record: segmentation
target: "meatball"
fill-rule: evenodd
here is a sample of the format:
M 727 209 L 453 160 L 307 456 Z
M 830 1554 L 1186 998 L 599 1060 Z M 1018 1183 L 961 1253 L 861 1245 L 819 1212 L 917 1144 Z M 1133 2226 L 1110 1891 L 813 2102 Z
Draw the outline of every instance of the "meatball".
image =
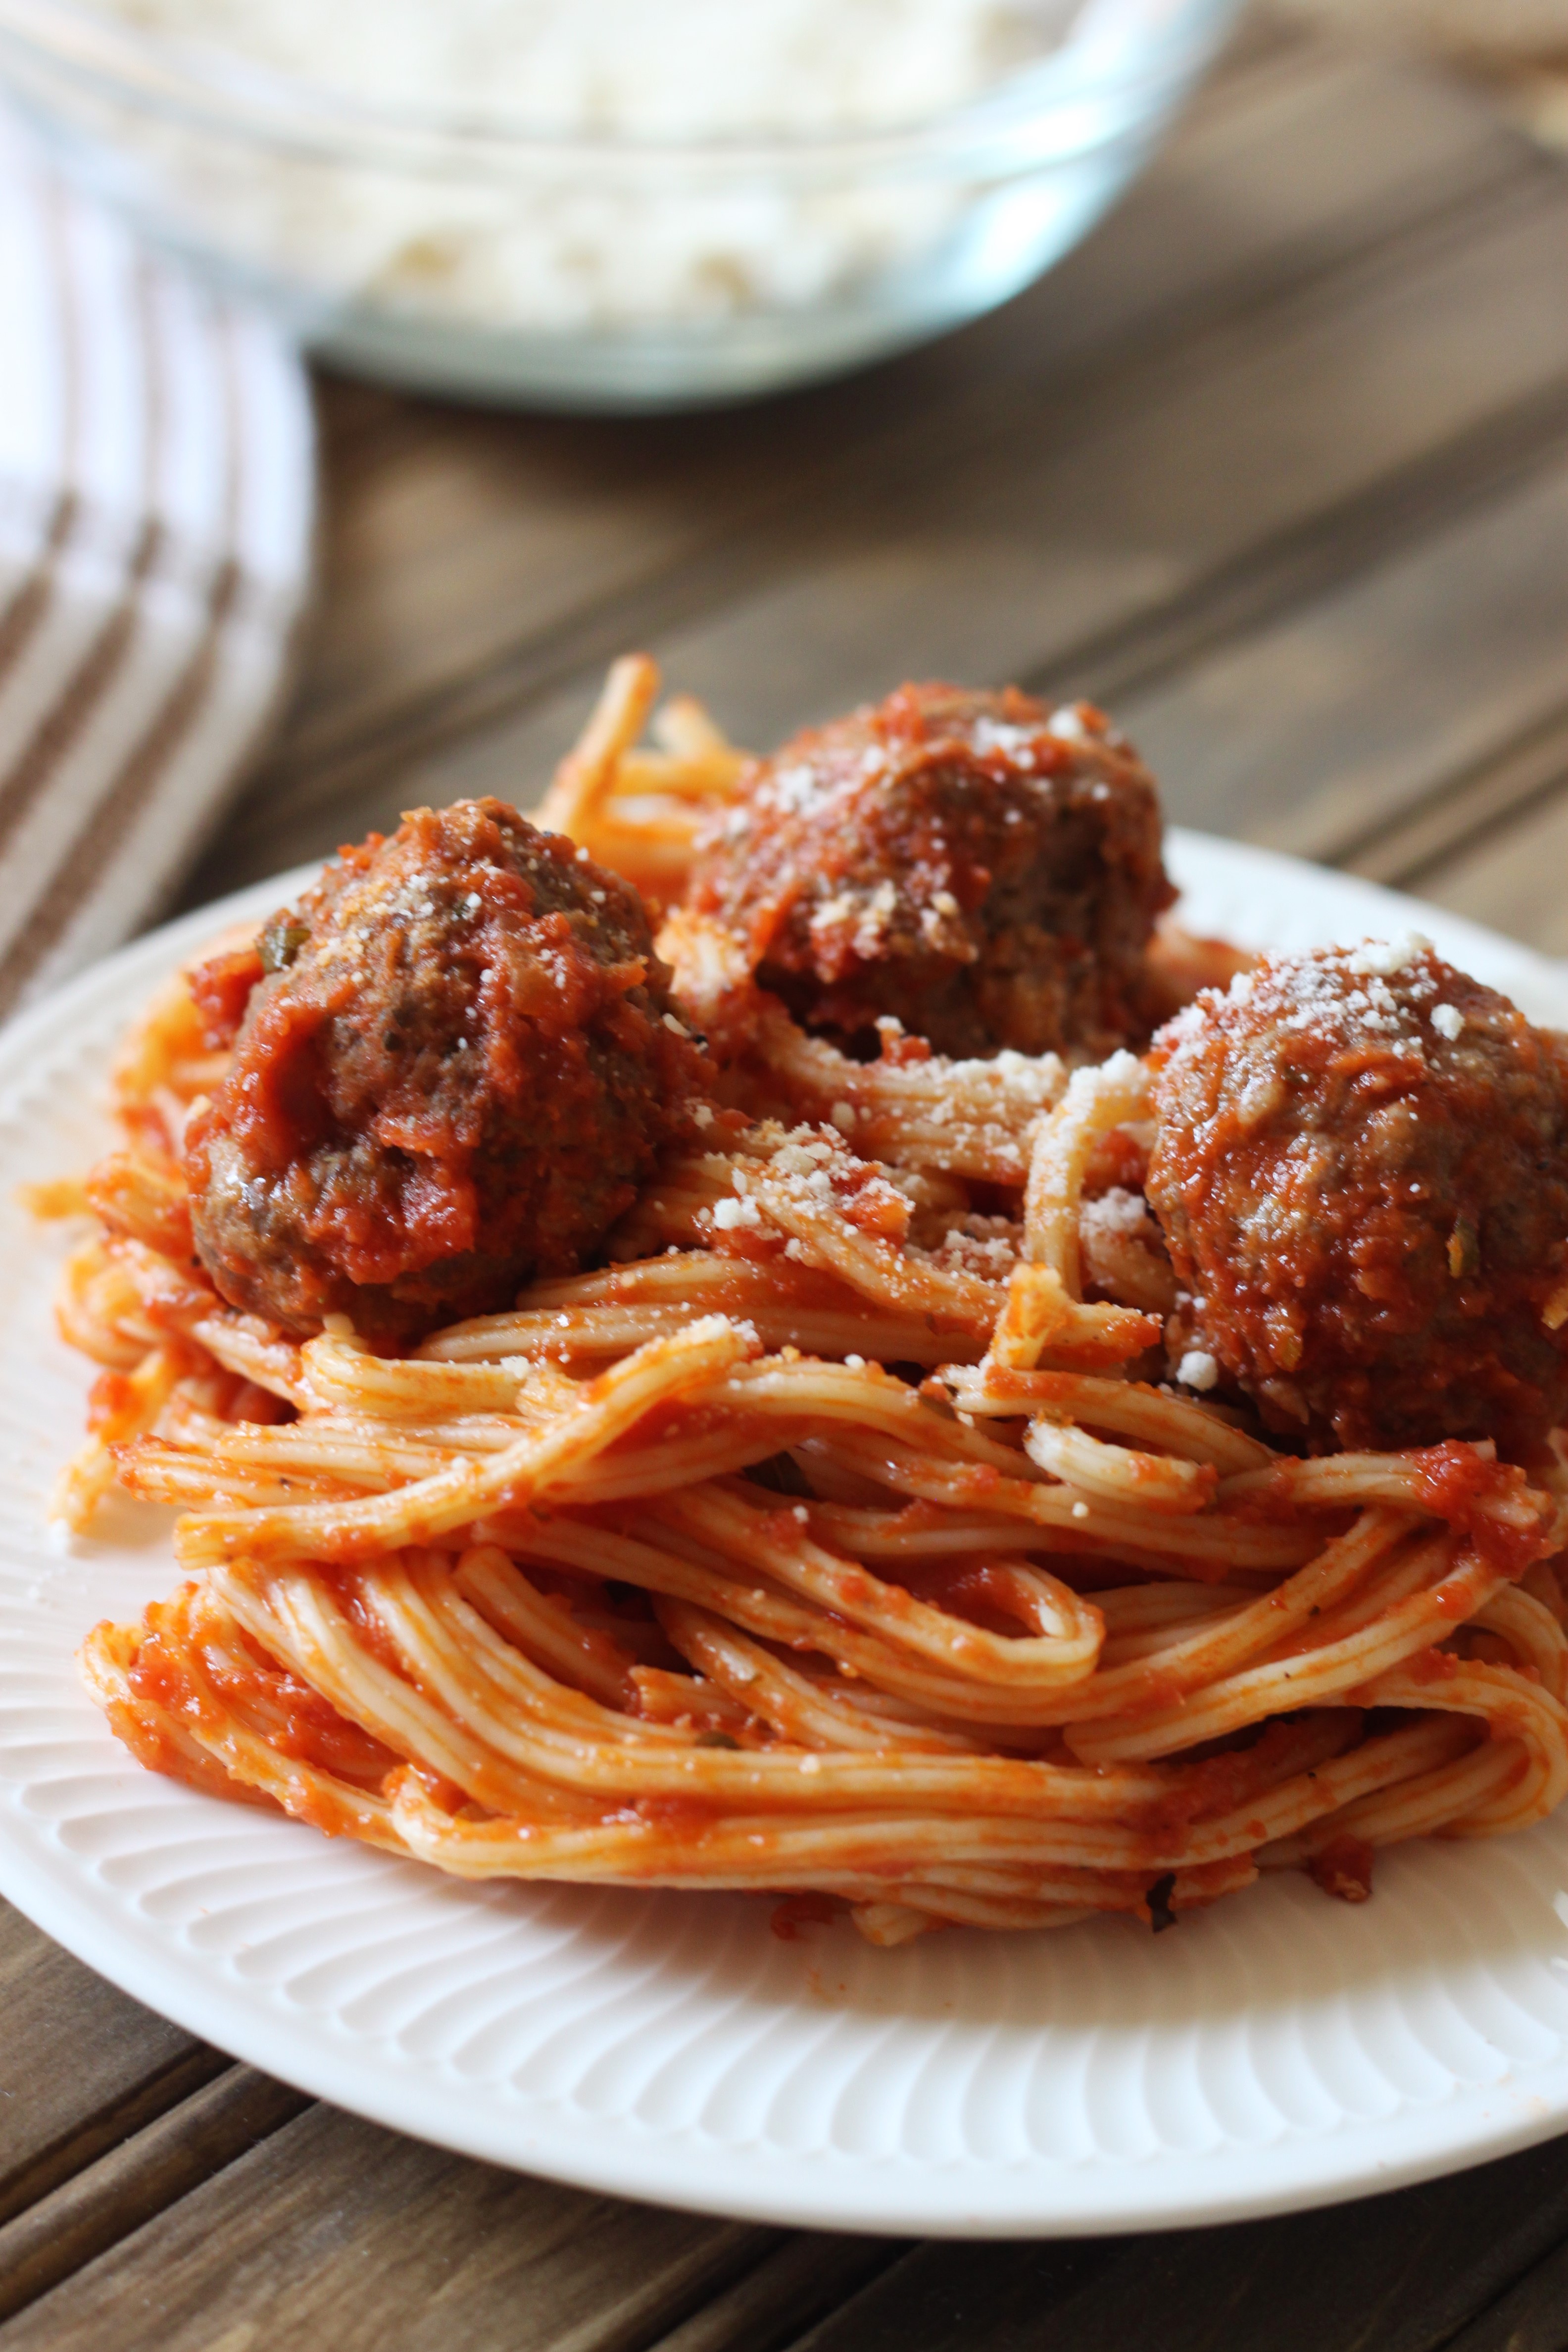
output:
M 1014 688 L 996 694 L 906 685 L 878 706 L 797 737 L 743 779 L 742 800 L 700 843 L 686 904 L 744 941 L 753 975 L 804 1023 L 852 1039 L 889 1014 L 939 1050 L 960 1056 L 1069 1049 L 1096 1058 L 1152 1024 L 1141 1017 L 1143 954 L 1155 918 L 1174 896 L 1162 866 L 1159 799 L 1151 776 L 1100 713 L 1084 704 L 1055 711 Z
M 394 835 L 346 851 L 300 902 L 271 920 L 248 961 L 229 957 L 195 975 L 192 987 L 217 1029 L 244 1004 L 231 1069 L 188 1131 L 186 1159 L 195 1245 L 218 1290 L 232 1303 L 301 1333 L 342 1311 L 367 1335 L 408 1339 L 441 1321 L 507 1307 L 527 1277 L 573 1271 L 595 1250 L 704 1087 L 705 1060 L 675 1013 L 637 892 L 563 838 L 540 832 L 501 802 L 487 800 L 412 812 Z
M 1391 1449 L 1492 1436 L 1506 1454 L 1529 1454 L 1568 1405 L 1568 1040 L 1534 1029 L 1505 998 L 1441 961 L 1425 940 L 1266 960 L 1223 993 L 1205 993 L 1153 1041 L 1156 1131 L 1145 1190 L 1188 1297 L 1173 1335 L 1252 1395 L 1267 1424 L 1310 1446 Z

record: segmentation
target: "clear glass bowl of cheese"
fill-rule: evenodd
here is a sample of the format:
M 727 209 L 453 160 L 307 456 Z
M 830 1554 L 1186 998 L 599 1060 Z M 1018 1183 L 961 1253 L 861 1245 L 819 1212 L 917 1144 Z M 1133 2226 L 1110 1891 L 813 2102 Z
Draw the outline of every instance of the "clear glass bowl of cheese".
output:
M 1008 299 L 1074 246 L 1136 173 L 1237 16 L 1241 0 L 0 0 L 0 86 L 68 169 L 156 239 L 264 300 L 305 343 L 349 369 L 447 394 L 564 408 L 647 410 L 735 400 L 836 373 L 929 338 Z

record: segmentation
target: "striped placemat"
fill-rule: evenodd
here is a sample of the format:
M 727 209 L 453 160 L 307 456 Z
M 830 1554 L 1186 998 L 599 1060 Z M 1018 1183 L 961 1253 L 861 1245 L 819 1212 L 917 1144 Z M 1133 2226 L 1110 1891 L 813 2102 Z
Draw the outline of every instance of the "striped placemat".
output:
M 0 1016 L 129 937 L 163 907 L 224 806 L 278 706 L 309 585 L 314 499 L 313 427 L 308 388 L 297 359 L 270 325 L 152 256 L 114 219 L 68 188 L 3 115 L 0 119 Z

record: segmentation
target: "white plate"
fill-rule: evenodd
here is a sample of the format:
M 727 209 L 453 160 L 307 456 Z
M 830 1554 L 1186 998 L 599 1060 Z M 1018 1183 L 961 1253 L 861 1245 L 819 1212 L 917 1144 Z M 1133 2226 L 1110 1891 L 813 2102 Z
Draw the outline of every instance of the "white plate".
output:
M 100 1099 L 107 1057 L 126 1014 L 179 956 L 234 914 L 268 911 L 287 891 L 273 884 L 166 929 L 85 976 L 0 1037 L 0 1260 L 10 1278 L 0 1416 L 0 1890 L 50 1934 L 129 1992 L 241 2058 L 352 2110 L 470 2154 L 616 2193 L 788 2224 L 974 2236 L 1119 2231 L 1261 2214 L 1394 2186 L 1528 2144 L 1568 2125 L 1568 1819 L 1490 1844 L 1406 1847 L 1380 1858 L 1375 1899 L 1360 1908 L 1329 1901 L 1301 1874 L 1279 1874 L 1158 1938 L 1119 1920 L 1031 1937 L 948 1932 L 889 1953 L 870 1950 L 845 1926 L 777 1940 L 763 1900 L 462 1884 L 194 1792 L 132 1767 L 75 1680 L 72 1648 L 100 1614 L 128 1617 L 174 1583 L 163 1515 L 121 1513 L 101 1539 L 59 1545 L 41 1524 L 51 1472 L 77 1442 L 89 1370 L 55 1338 L 49 1306 L 58 1251 L 9 1205 L 16 1182 L 79 1168 L 106 1135 Z M 1250 942 L 1294 945 L 1423 928 L 1459 963 L 1506 989 L 1536 1018 L 1568 1024 L 1568 971 L 1439 912 L 1259 851 L 1177 835 L 1172 859 L 1196 926 Z

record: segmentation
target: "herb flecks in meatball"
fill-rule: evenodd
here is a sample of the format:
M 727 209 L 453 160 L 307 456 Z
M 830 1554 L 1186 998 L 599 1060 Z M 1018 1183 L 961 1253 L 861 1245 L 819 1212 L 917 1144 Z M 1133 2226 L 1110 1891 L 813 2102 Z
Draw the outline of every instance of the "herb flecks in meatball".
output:
M 507 1307 L 528 1277 L 570 1271 L 590 1257 L 703 1088 L 704 1061 L 674 1011 L 638 894 L 562 837 L 541 833 L 504 803 L 490 799 L 408 814 L 395 834 L 345 851 L 310 892 L 268 925 L 244 973 L 232 957 L 192 981 L 214 1024 L 244 1003 L 232 1067 L 187 1138 L 195 1246 L 226 1299 L 300 1332 L 341 1311 L 369 1335 L 407 1338 L 445 1320 Z
M 1162 867 L 1160 805 L 1152 778 L 1100 713 L 1082 704 L 1053 712 L 1015 688 L 994 695 L 931 685 L 904 687 L 875 708 L 800 736 L 749 772 L 741 799 L 700 847 L 687 903 L 744 941 L 754 974 L 805 1024 L 868 1042 L 879 1016 L 893 1016 L 938 1050 L 960 1056 L 1066 1050 L 1096 1057 L 1147 1029 L 1139 1008 L 1144 951 L 1156 917 L 1174 896 Z
M 1424 940 L 1266 960 L 1226 992 L 1204 993 L 1154 1040 L 1156 1130 L 1146 1188 L 1188 1299 L 1172 1336 L 1177 1346 L 1249 1391 L 1270 1426 L 1310 1444 L 1389 1449 L 1493 1436 L 1506 1453 L 1528 1452 L 1568 1410 L 1568 1326 L 1554 1301 L 1568 1265 L 1568 1044 L 1533 1027 L 1506 999 L 1445 964 Z

